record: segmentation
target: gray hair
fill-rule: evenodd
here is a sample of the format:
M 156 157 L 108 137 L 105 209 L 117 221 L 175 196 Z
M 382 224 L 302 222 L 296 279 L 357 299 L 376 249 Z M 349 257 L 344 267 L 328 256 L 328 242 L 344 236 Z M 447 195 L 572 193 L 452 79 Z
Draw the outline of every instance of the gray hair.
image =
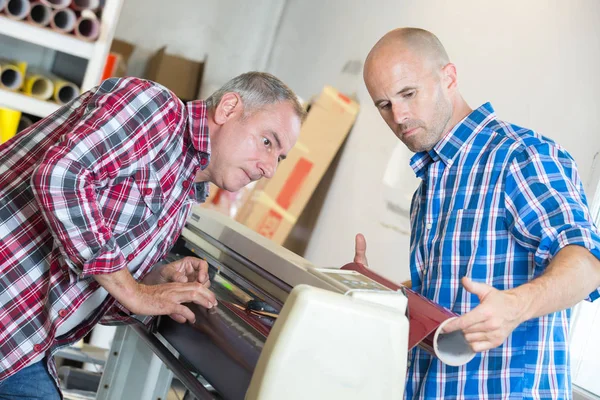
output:
M 226 93 L 233 92 L 237 93 L 241 97 L 244 108 L 244 117 L 251 113 L 260 110 L 271 104 L 283 102 L 290 102 L 301 121 L 304 119 L 306 112 L 300 103 L 297 96 L 289 87 L 276 77 L 269 73 L 252 71 L 242 74 L 232 79 L 205 100 L 208 109 L 215 109 Z

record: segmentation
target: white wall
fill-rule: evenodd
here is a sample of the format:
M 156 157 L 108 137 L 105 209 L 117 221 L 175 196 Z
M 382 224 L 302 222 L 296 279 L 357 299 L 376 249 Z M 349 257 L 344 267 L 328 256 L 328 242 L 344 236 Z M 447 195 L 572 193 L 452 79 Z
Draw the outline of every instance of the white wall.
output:
M 263 69 L 273 35 L 284 0 L 255 0 L 251 2 L 232 0 L 173 0 L 166 3 L 162 0 L 125 0 L 114 37 L 136 44 L 136 49 L 130 61 L 129 75 L 143 76 L 147 59 L 157 50 L 163 46 L 167 45 L 167 53 L 186 57 L 195 60 L 202 60 L 206 54 L 208 58 L 200 96 L 205 97 L 232 77 L 251 70 Z
M 305 257 L 318 264 L 336 266 L 352 259 L 354 232 L 363 232 L 367 236 L 369 260 L 372 268 L 396 280 L 408 279 L 408 236 L 382 226 L 382 178 L 387 160 L 397 141 L 377 113 L 364 87 L 360 73 L 353 75 L 341 72 L 348 61 L 363 60 L 373 44 L 386 32 L 399 26 L 414 26 L 431 30 L 440 38 L 458 69 L 460 88 L 472 108 L 491 100 L 500 118 L 537 130 L 563 144 L 575 157 L 591 200 L 600 171 L 592 170 L 592 160 L 600 148 L 600 119 L 598 94 L 600 90 L 600 2 L 581 0 L 562 2 L 557 0 L 453 1 L 427 0 L 412 1 L 382 0 L 375 2 L 364 0 L 288 0 L 268 65 L 269 71 L 280 77 L 305 98 L 319 92 L 324 84 L 339 85 L 342 89 L 357 92 L 362 110 L 344 151 L 342 159 Z M 398 195 L 409 195 L 412 189 Z

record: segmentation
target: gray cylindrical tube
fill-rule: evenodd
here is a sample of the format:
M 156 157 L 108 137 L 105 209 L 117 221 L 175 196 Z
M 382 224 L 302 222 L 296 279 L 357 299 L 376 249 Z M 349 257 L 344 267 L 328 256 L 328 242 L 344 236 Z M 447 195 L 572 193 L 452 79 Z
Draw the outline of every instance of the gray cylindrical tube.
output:
M 72 9 L 66 8 L 67 9 L 54 10 L 52 18 L 50 22 L 52 28 L 58 31 L 66 33 L 68 32 L 72 32 L 75 27 L 77 20 L 76 14 Z
M 52 18 L 52 9 L 47 5 L 39 1 L 31 3 L 31 7 L 30 12 L 28 16 L 28 20 L 38 25 L 43 26 L 47 26 L 50 22 Z
M 84 11 L 78 19 L 76 24 L 75 31 L 76 36 L 88 41 L 93 41 L 97 39 L 99 35 L 100 31 L 100 22 L 96 16 L 90 11 L 86 12 Z
M 29 0 L 9 0 L 6 6 L 5 10 L 7 17 L 17 20 L 21 20 L 27 17 L 29 13 L 30 9 L 30 4 Z
M 71 5 L 72 0 L 41 0 L 43 3 L 53 8 L 54 9 L 63 9 L 69 7 L 69 5 Z
M 457 317 L 453 317 L 443 322 L 437 329 L 433 340 L 433 344 L 435 355 L 444 363 L 451 366 L 460 366 L 465 364 L 472 360 L 476 355 L 467 342 L 462 331 L 455 331 L 447 334 L 441 333 L 444 326 Z
M 95 10 L 99 8 L 100 4 L 100 0 L 73 0 L 71 7 L 72 8 L 79 11 L 84 10 Z
M 24 77 L 23 75 L 17 66 L 4 62 L 0 60 L 0 86 L 10 90 L 17 90 L 22 86 Z

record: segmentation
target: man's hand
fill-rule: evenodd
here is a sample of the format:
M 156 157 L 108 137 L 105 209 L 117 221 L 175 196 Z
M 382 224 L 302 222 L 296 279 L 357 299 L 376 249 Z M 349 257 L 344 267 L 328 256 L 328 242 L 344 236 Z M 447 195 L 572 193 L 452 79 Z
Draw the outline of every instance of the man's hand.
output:
M 519 298 L 511 290 L 501 291 L 483 283 L 477 283 L 465 277 L 461 280 L 464 288 L 469 292 L 478 296 L 480 301 L 479 305 L 471 311 L 448 323 L 444 328 L 444 333 L 462 330 L 468 343 L 475 352 L 482 352 L 500 346 L 517 326 L 523 322 L 523 305 Z
M 205 308 L 211 308 L 217 305 L 217 301 L 215 295 L 206 287 L 198 282 L 191 282 L 187 283 L 171 283 L 152 285 L 138 284 L 137 296 L 130 306 L 125 306 L 135 314 L 142 315 L 169 315 L 171 318 L 180 323 L 185 323 L 186 321 L 195 322 L 195 314 L 187 307 L 181 304 L 192 302 L 200 305 Z
M 152 269 L 141 282 L 146 285 L 153 285 L 174 282 L 184 283 L 189 282 L 198 282 L 206 287 L 210 287 L 210 282 L 208 272 L 208 265 L 206 261 L 195 257 L 186 257 L 172 263 L 158 266 Z
M 215 296 L 202 282 L 202 271 L 198 269 L 198 279 L 194 282 L 186 282 L 158 283 L 151 285 L 136 282 L 126 268 L 110 274 L 95 275 L 94 277 L 113 297 L 134 314 L 143 315 L 169 315 L 178 322 L 182 323 L 186 321 L 195 322 L 195 314 L 183 304 L 192 302 L 207 308 L 212 308 L 218 304 Z M 189 270 L 180 265 L 176 270 Z
M 368 268 L 368 262 L 366 256 L 366 240 L 364 236 L 360 233 L 358 233 L 355 238 L 355 253 L 354 262 L 359 263 Z

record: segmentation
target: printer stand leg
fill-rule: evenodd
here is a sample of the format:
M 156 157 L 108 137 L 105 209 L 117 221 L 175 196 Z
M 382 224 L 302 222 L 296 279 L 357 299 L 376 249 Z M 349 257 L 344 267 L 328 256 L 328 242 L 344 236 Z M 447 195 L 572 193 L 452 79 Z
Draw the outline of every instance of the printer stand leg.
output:
M 98 390 L 96 400 L 166 400 L 172 382 L 173 374 L 145 343 L 131 328 L 124 326 L 119 326 L 116 332 Z

